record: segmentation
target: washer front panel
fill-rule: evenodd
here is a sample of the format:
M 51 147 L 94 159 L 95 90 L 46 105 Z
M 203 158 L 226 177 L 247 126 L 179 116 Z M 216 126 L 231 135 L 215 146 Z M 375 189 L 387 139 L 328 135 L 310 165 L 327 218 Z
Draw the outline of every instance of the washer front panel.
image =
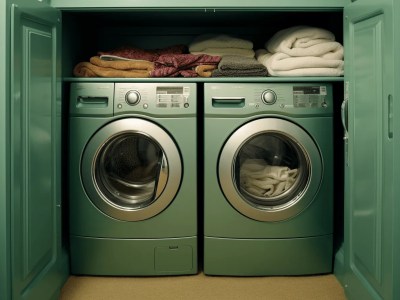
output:
M 220 154 L 218 170 L 218 176 L 223 193 L 232 206 L 242 214 L 252 219 L 260 221 L 281 221 L 294 217 L 303 211 L 313 200 L 319 188 L 322 179 L 323 169 L 320 152 L 311 137 L 300 127 L 291 122 L 277 118 L 264 118 L 249 122 L 235 131 L 226 142 Z
M 126 221 L 138 221 L 150 218 L 160 213 L 171 203 L 179 189 L 182 175 L 182 164 L 178 148 L 167 132 L 160 127 L 149 121 L 136 118 L 127 118 L 111 122 L 103 127 L 92 136 L 84 151 L 81 164 L 81 173 L 84 187 L 91 201 L 104 213 L 113 218 Z

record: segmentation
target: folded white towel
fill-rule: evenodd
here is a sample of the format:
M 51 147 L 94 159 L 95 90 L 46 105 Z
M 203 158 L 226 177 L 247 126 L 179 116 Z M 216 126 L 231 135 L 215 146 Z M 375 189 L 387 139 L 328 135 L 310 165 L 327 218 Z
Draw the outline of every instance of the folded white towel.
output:
M 292 57 L 284 53 L 278 53 L 272 54 L 263 49 L 256 50 L 256 59 L 266 67 L 270 76 L 342 76 L 344 73 L 344 64 L 343 60 L 325 59 L 325 58 L 309 56 L 310 57 Z
M 200 54 L 205 54 L 213 56 L 219 56 L 224 57 L 222 56 L 232 55 L 245 57 L 254 58 L 255 56 L 255 51 L 251 49 L 233 48 L 227 48 L 229 47 L 224 48 L 220 48 L 214 47 L 216 48 L 207 48 L 201 51 L 197 52 L 192 52 L 190 53 L 195 55 Z
M 291 169 L 285 166 L 271 166 L 261 159 L 248 159 L 241 165 L 240 176 L 241 187 L 245 189 L 248 192 L 256 196 L 269 198 L 270 197 L 278 196 L 291 187 L 295 181 L 298 173 L 298 169 Z
M 333 33 L 327 30 L 320 28 L 305 26 L 295 26 L 277 32 L 272 38 L 265 43 L 265 47 L 269 52 L 274 53 L 282 52 L 292 56 L 316 56 L 331 59 L 343 59 L 343 47 L 340 43 L 336 42 Z
M 204 34 L 197 37 L 190 43 L 189 48 L 189 53 L 195 52 L 199 52 L 204 50 L 208 48 L 232 48 L 249 49 L 253 49 L 253 44 L 251 41 L 232 36 L 223 34 Z

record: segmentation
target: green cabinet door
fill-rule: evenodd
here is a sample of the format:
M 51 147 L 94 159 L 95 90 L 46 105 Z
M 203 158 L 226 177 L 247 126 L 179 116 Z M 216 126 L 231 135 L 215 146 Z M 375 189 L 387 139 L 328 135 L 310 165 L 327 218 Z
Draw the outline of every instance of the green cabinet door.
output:
M 394 176 L 397 180 L 394 185 L 394 189 L 395 201 L 393 209 L 393 217 L 395 222 L 393 235 L 394 239 L 393 243 L 394 263 L 393 261 L 394 277 L 393 283 L 395 283 L 393 295 L 395 295 L 394 299 L 400 299 L 400 220 L 400 186 L 399 182 L 400 174 L 400 83 L 400 26 L 400 1 L 394 0 L 393 16 L 395 16 L 394 23 L 394 44 L 395 54 L 393 60 L 393 64 L 395 71 L 394 81 L 395 83 L 395 91 L 393 97 L 393 115 L 392 113 L 393 118 L 391 122 L 393 130 L 394 148 Z
M 10 254 L 9 242 L 10 238 L 9 233 L 9 222 L 10 218 L 9 213 L 9 188 L 8 190 L 9 174 L 8 159 L 9 155 L 8 150 L 9 139 L 8 138 L 8 120 L 9 116 L 8 111 L 9 106 L 5 99 L 8 99 L 9 91 L 7 83 L 8 81 L 9 83 L 7 71 L 9 68 L 9 51 L 6 51 L 6 45 L 9 38 L 9 29 L 7 19 L 8 18 L 6 2 L 1 0 L 0 5 L 0 299 L 10 299 L 10 262 L 9 258 Z
M 58 12 L 42 4 L 26 5 L 27 1 L 20 1 L 9 6 L 11 27 L 11 90 L 9 127 L 10 139 L 10 191 L 11 275 L 11 287 L 12 299 L 57 299 L 60 289 L 68 274 L 68 261 L 62 245 L 61 226 L 61 102 L 59 82 L 59 63 L 60 57 L 58 44 L 60 28 L 60 17 Z
M 348 120 L 345 162 L 345 207 L 344 259 L 345 271 L 342 280 L 349 299 L 399 299 L 400 295 L 394 294 L 394 275 L 393 259 L 394 225 L 393 211 L 395 206 L 394 184 L 399 184 L 393 177 L 394 166 L 392 117 L 394 85 L 393 4 L 392 0 L 373 1 L 369 0 L 358 0 L 344 8 L 345 20 L 344 28 L 345 38 L 345 98 L 347 102 Z

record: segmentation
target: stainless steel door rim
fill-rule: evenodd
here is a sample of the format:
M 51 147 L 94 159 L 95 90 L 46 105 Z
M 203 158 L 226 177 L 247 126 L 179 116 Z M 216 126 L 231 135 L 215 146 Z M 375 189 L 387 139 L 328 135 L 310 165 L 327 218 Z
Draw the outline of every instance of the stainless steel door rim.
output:
M 81 167 L 81 172 L 84 188 L 93 204 L 105 214 L 116 219 L 127 221 L 138 221 L 150 218 L 160 213 L 171 203 L 180 187 L 182 172 L 182 164 L 179 149 L 167 132 L 161 127 L 149 121 L 137 118 L 127 118 L 114 121 L 106 125 L 94 134 L 86 146 L 82 156 Z M 113 143 L 120 142 L 123 138 L 133 136 L 147 140 L 152 147 L 160 150 L 159 160 L 157 170 L 152 172 L 150 177 L 154 177 L 154 183 L 149 185 L 148 178 L 136 178 L 135 182 L 127 180 L 122 180 L 117 177 L 110 179 L 104 173 L 104 165 L 108 159 L 107 153 L 114 153 L 109 149 Z M 135 151 L 133 146 L 130 151 Z
M 218 176 L 222 190 L 228 202 L 238 211 L 242 214 L 252 219 L 260 221 L 281 221 L 294 217 L 303 211 L 306 207 L 310 205 L 318 191 L 322 179 L 323 169 L 321 155 L 318 148 L 311 137 L 300 127 L 291 122 L 277 118 L 264 118 L 249 122 L 238 129 L 228 138 L 221 152 L 218 167 Z M 243 191 L 238 185 L 238 173 L 235 165 L 241 149 L 253 138 L 262 134 L 279 135 L 289 143 L 299 160 L 299 177 L 289 190 L 265 200 Z

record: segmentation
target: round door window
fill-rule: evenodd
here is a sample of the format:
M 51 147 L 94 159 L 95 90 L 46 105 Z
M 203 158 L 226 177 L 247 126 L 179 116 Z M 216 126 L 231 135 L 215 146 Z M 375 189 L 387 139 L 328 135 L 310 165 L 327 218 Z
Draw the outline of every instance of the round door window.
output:
M 161 179 L 166 177 L 168 171 L 163 166 L 165 158 L 161 147 L 144 134 L 136 132 L 122 133 L 113 137 L 105 143 L 94 160 L 95 161 L 94 170 L 95 182 L 98 188 L 110 202 L 126 209 L 139 209 L 150 205 L 157 197 L 156 193 L 160 194 L 164 189 L 166 182 Z
M 219 178 L 222 189 L 228 201 L 241 213 L 253 219 L 261 221 L 281 221 L 292 217 L 298 214 L 312 202 L 321 182 L 322 170 L 321 157 L 317 147 L 312 139 L 303 129 L 289 121 L 271 118 L 257 120 L 246 124 L 233 133 L 226 143 L 221 153 L 219 167 Z
M 147 219 L 154 216 L 167 207 L 174 198 L 180 186 L 182 171 L 181 161 L 178 149 L 174 142 L 164 129 L 148 121 L 140 119 L 121 119 L 113 122 L 100 129 L 90 140 L 85 149 L 82 159 L 82 177 L 85 189 L 91 201 L 102 211 L 113 218 L 129 221 L 135 221 Z

